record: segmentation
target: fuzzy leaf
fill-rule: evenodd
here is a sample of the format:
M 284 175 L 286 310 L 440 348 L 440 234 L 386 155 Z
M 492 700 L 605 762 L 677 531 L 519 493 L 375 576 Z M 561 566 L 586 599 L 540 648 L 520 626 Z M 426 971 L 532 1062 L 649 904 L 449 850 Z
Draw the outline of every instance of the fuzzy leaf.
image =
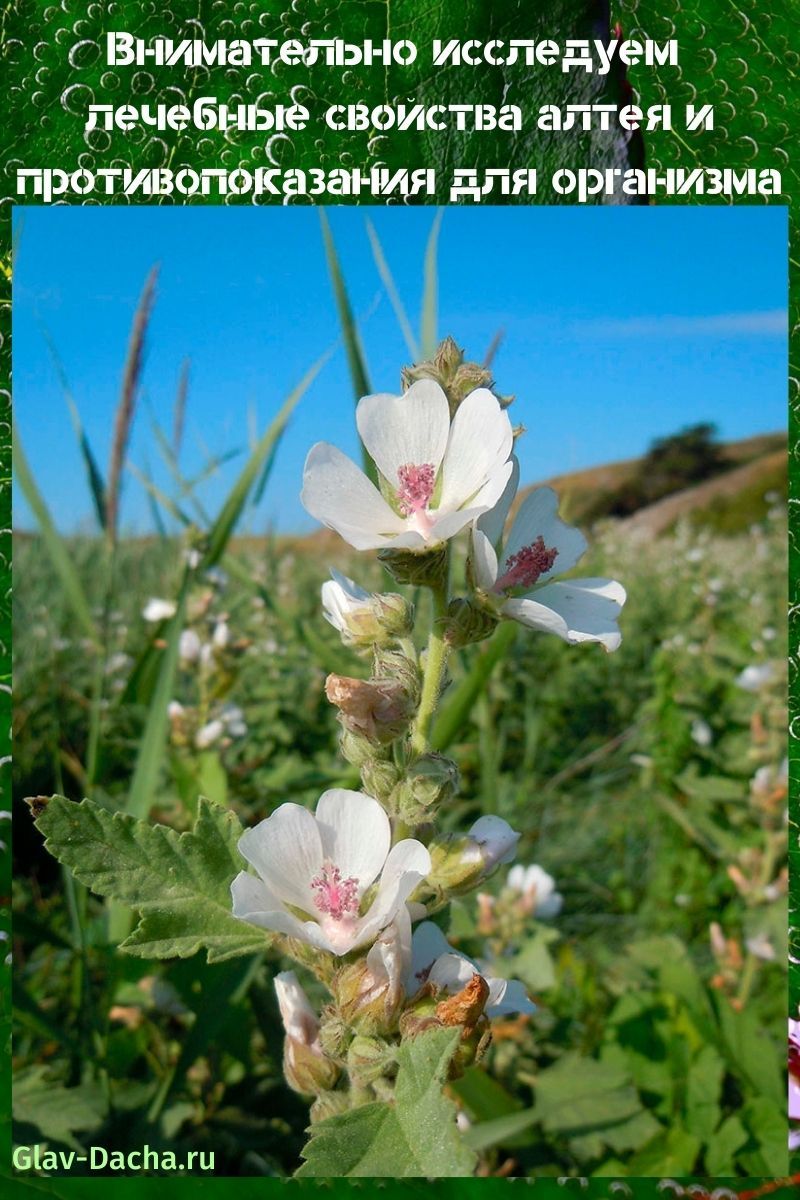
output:
M 462 1141 L 456 1127 L 454 1104 L 442 1094 L 449 1064 L 460 1037 L 460 1029 L 442 1029 L 429 1032 L 403 1044 L 398 1055 L 399 1069 L 393 1103 L 371 1103 L 320 1122 L 311 1128 L 311 1139 L 302 1153 L 306 1161 L 297 1173 L 297 1177 L 448 1177 L 473 1175 L 475 1156 Z
M 144 822 L 123 813 L 113 813 L 85 798 L 79 805 L 60 796 L 53 796 L 35 823 L 46 839 L 45 847 L 81 881 L 98 894 L 121 902 L 140 913 L 140 922 L 119 948 L 142 958 L 187 957 L 206 947 L 209 962 L 264 950 L 270 939 L 264 932 L 233 917 L 229 890 L 231 881 L 244 864 L 236 847 L 242 829 L 235 815 L 201 797 L 194 829 L 181 834 L 166 826 Z

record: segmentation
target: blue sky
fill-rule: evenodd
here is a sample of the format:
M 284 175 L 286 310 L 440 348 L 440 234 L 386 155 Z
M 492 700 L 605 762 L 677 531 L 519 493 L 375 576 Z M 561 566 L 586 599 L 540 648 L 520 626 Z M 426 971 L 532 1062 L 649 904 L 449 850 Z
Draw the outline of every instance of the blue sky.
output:
M 528 428 L 519 448 L 524 482 L 643 453 L 652 439 L 701 420 L 714 421 L 725 440 L 783 428 L 786 422 L 787 215 L 779 207 L 658 207 L 646 208 L 448 208 L 440 235 L 439 327 L 479 360 L 500 328 L 505 336 L 493 367 L 499 391 L 517 395 L 511 417 Z M 182 360 L 192 360 L 182 464 L 187 474 L 200 470 L 208 453 L 247 449 L 249 410 L 261 429 L 305 371 L 339 336 L 316 210 L 308 207 L 236 208 L 58 207 L 15 209 L 16 239 L 13 321 L 14 402 L 18 428 L 39 485 L 61 529 L 91 528 L 91 503 L 64 396 L 44 334 L 52 340 L 99 462 L 107 462 L 130 324 L 145 277 L 156 261 L 161 269 L 130 459 L 169 489 L 152 433 L 152 417 L 171 430 L 173 403 Z M 418 326 L 424 250 L 434 211 L 399 207 L 328 209 L 361 329 L 373 391 L 399 391 L 399 368 L 410 359 L 372 257 L 364 219 L 372 218 L 412 323 Z M 357 457 L 352 394 L 344 353 L 340 345 L 298 407 L 278 454 L 272 478 L 249 527 L 294 532 L 315 527 L 298 502 L 303 462 L 312 442 L 327 439 Z M 122 528 L 139 532 L 151 528 L 145 491 L 129 473 L 123 495 Z M 222 502 L 245 457 L 241 453 L 204 486 L 203 501 L 212 510 Z M 24 500 L 16 495 L 15 525 L 32 526 Z

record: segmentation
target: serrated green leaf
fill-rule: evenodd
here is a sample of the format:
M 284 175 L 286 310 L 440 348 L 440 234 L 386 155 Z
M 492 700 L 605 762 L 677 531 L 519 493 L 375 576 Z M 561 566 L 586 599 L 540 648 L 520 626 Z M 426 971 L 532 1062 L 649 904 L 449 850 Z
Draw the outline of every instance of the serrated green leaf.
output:
M 166 826 L 149 824 L 122 813 L 112 813 L 86 798 L 79 805 L 60 796 L 53 796 L 36 822 L 49 852 L 72 871 L 76 878 L 96 893 L 121 902 L 140 914 L 140 922 L 119 948 L 137 956 L 151 958 L 188 957 L 204 947 L 211 962 L 258 952 L 269 944 L 268 934 L 232 917 L 229 883 L 244 865 L 236 846 L 242 829 L 235 815 L 201 797 L 194 829 L 181 834 Z
M 629 1175 L 633 1177 L 646 1176 L 660 1176 L 679 1177 L 691 1174 L 701 1146 L 700 1139 L 676 1125 L 663 1134 L 656 1137 L 631 1159 L 627 1165 Z
M 539 1074 L 536 1081 L 534 1110 L 546 1131 L 558 1133 L 577 1133 L 612 1125 L 629 1119 L 641 1110 L 641 1103 L 625 1072 L 615 1064 L 590 1059 L 571 1052 L 562 1056 L 555 1064 Z
M 33 1127 L 45 1139 L 65 1144 L 76 1150 L 82 1148 L 72 1134 L 80 1132 L 91 1132 L 99 1128 L 107 1113 L 107 1104 L 99 1084 L 88 1083 L 68 1088 L 51 1079 L 47 1068 L 36 1066 L 15 1075 L 12 1099 L 13 1120 L 20 1125 Z M 23 1132 L 26 1139 L 30 1130 Z
M 734 1157 L 736 1153 L 748 1139 L 746 1130 L 737 1116 L 731 1116 L 721 1124 L 705 1150 L 705 1165 L 708 1175 L 712 1177 L 733 1176 L 736 1172 Z
M 297 1173 L 297 1177 L 451 1177 L 472 1175 L 476 1157 L 461 1139 L 455 1124 L 456 1106 L 442 1094 L 448 1068 L 460 1036 L 460 1029 L 432 1030 L 406 1043 L 399 1050 L 399 1067 L 393 1103 L 371 1103 L 323 1121 L 312 1127 L 310 1140 L 303 1152 L 306 1162 Z

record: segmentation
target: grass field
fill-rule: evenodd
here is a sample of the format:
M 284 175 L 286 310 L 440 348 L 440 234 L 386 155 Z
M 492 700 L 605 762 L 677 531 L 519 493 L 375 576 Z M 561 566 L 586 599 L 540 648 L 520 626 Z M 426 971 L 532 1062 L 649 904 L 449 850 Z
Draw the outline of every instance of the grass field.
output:
M 449 926 L 460 947 L 476 949 L 479 929 L 506 972 L 524 980 L 540 1006 L 536 1016 L 500 1027 L 488 1059 L 453 1086 L 481 1146 L 484 1169 L 541 1174 L 779 1174 L 784 1170 L 785 890 L 784 505 L 773 495 L 767 517 L 737 537 L 681 528 L 654 540 L 625 537 L 610 526 L 595 542 L 589 573 L 612 573 L 628 587 L 622 648 L 613 655 L 521 631 L 497 655 L 492 642 L 469 650 L 454 671 L 435 737 L 460 763 L 463 787 L 446 819 L 456 829 L 491 810 L 524 831 L 517 861 L 540 863 L 554 878 L 565 903 L 556 918 L 520 920 L 501 876 L 492 881 L 495 909 L 454 903 Z M 44 853 L 38 833 L 20 816 L 16 841 L 17 1119 L 54 1145 L 101 1141 L 119 1148 L 142 1140 L 215 1148 L 231 1172 L 286 1174 L 296 1168 L 305 1120 L 303 1102 L 282 1083 L 277 1020 L 268 980 L 280 964 L 271 959 L 206 966 L 198 959 L 151 964 L 116 953 L 111 914 Z M 327 785 L 352 781 L 337 754 L 337 723 L 321 689 L 327 670 L 355 673 L 358 663 L 322 619 L 317 598 L 323 565 L 313 541 L 232 543 L 223 571 L 197 577 L 189 591 L 186 624 L 206 642 L 224 620 L 230 635 L 206 677 L 190 662 L 178 667 L 171 695 L 185 710 L 172 723 L 152 800 L 152 817 L 181 829 L 190 824 L 199 792 L 234 808 L 246 824 L 261 818 L 286 799 L 311 804 Z M 177 596 L 183 568 L 179 547 L 168 541 L 119 543 L 104 646 L 83 637 L 39 538 L 16 544 L 15 772 L 17 796 L 90 793 L 110 809 L 126 806 L 152 698 L 152 659 L 164 654 L 161 627 L 141 617 L 148 598 Z M 84 539 L 69 548 L 93 612 L 102 615 L 103 543 Z M 231 704 L 241 711 L 212 744 L 199 749 L 196 733 Z M 368 570 L 331 546 L 331 564 L 351 569 L 365 586 L 381 586 L 377 565 Z M 477 663 L 489 685 L 471 691 Z M 99 710 L 95 748 L 91 744 L 91 708 Z

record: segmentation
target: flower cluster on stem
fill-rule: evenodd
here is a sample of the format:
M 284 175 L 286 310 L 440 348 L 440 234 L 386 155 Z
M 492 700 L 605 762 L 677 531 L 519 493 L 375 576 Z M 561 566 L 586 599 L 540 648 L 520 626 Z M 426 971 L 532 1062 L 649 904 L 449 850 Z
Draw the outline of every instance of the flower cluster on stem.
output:
M 291 1087 L 313 1097 L 312 1120 L 373 1100 L 391 1099 L 399 1044 L 434 1026 L 460 1026 L 463 1035 L 450 1072 L 456 1075 L 486 1050 L 493 1016 L 534 1013 L 522 983 L 493 976 L 484 965 L 453 948 L 432 916 L 444 913 L 451 899 L 482 887 L 497 868 L 513 860 L 521 836 L 502 817 L 485 813 L 464 832 L 453 831 L 448 815 L 460 784 L 457 764 L 437 751 L 433 738 L 451 653 L 487 637 L 506 619 L 559 636 L 569 643 L 597 642 L 610 652 L 620 644 L 617 621 L 626 593 L 614 580 L 590 579 L 550 582 L 575 564 L 587 545 L 582 535 L 558 518 L 555 493 L 539 488 L 524 497 L 506 537 L 503 531 L 520 483 L 507 399 L 495 395 L 487 369 L 464 359 L 452 339 L 445 339 L 433 360 L 403 370 L 403 393 L 364 396 L 355 419 L 377 483 L 332 445 L 317 443 L 305 465 L 302 499 L 308 511 L 359 551 L 375 551 L 393 579 L 430 595 L 415 607 L 397 591 L 370 593 L 338 571 L 322 584 L 322 612 L 347 646 L 372 660 L 366 678 L 329 674 L 325 694 L 338 711 L 342 754 L 361 774 L 361 791 L 333 787 L 321 796 L 314 811 L 286 802 L 240 839 L 239 848 L 247 864 L 231 885 L 234 915 L 272 932 L 284 952 L 311 971 L 330 995 L 317 1014 L 291 971 L 277 976 L 276 987 L 286 1034 L 285 1073 Z M 536 866 L 508 877 L 519 914 L 558 908 L 550 878 Z M 456 538 L 463 533 L 467 552 L 466 593 L 453 595 L 451 563 Z

